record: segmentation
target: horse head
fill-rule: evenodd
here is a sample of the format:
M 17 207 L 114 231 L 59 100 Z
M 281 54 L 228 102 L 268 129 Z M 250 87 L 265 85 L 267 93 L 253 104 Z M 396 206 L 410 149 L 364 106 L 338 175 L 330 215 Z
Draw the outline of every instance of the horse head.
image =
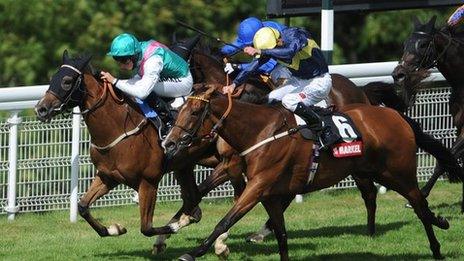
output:
M 35 111 L 38 119 L 44 122 L 46 121 L 50 121 L 52 117 L 59 113 L 62 113 L 70 110 L 74 107 L 82 104 L 83 98 L 86 92 L 86 89 L 83 82 L 84 76 L 83 70 L 87 67 L 91 58 L 91 55 L 77 58 L 70 58 L 66 49 L 63 54 L 63 59 L 62 64 L 56 73 L 52 77 L 49 88 L 42 99 L 38 103 L 35 107 Z
M 414 102 L 415 96 L 422 80 L 430 75 L 429 69 L 436 66 L 437 62 L 440 57 L 439 50 L 442 42 L 436 37 L 440 31 L 435 28 L 436 15 L 427 22 L 423 24 L 414 16 L 414 30 L 404 43 L 404 48 L 402 57 L 399 65 L 392 71 L 392 76 L 396 84 L 401 87 L 403 99 L 406 104 L 411 104 Z
M 210 133 L 214 123 L 210 118 L 210 97 L 223 85 L 214 85 L 196 84 L 194 87 L 195 91 L 192 96 L 189 96 L 188 99 L 179 112 L 175 124 L 163 142 L 162 145 L 165 150 L 165 154 L 168 159 L 176 158 L 178 159 L 182 157 L 182 155 L 189 155 L 188 151 L 192 146 L 196 146 L 202 141 L 214 138 L 214 134 Z

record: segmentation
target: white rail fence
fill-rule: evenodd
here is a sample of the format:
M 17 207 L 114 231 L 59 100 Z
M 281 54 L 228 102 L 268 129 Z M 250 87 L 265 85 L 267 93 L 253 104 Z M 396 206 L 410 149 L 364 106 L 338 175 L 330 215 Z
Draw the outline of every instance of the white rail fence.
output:
M 35 212 L 65 209 L 70 209 L 70 220 L 75 223 L 77 215 L 77 201 L 87 189 L 94 175 L 95 171 L 88 155 L 89 145 L 89 136 L 84 123 L 77 114 L 70 118 L 58 118 L 47 124 L 40 123 L 32 116 L 21 116 L 25 110 L 31 109 L 43 95 L 48 87 L 47 85 L 7 88 L 0 88 L 0 111 L 7 111 L 9 116 L 5 118 L 0 118 L 0 214 L 6 214 L 9 220 L 13 220 L 17 212 Z M 440 139 L 449 147 L 455 138 L 455 132 L 448 109 L 449 88 L 443 82 L 441 74 L 434 72 L 428 80 L 440 82 L 442 87 L 424 90 L 418 95 L 416 106 L 411 109 L 410 115 L 421 122 L 425 131 Z M 397 62 L 383 62 L 379 63 L 339 65 L 329 67 L 331 72 L 343 74 L 351 79 L 359 86 L 374 81 L 392 82 L 390 75 Z M 96 202 L 95 206 L 110 206 L 131 204 L 134 191 L 124 186 L 119 186 L 109 194 Z M 158 201 L 180 200 L 180 190 L 171 174 L 166 174 L 159 185 Z M 425 180 L 431 175 L 435 161 L 431 156 L 418 152 L 418 176 L 420 180 Z M 233 195 L 232 187 L 227 183 L 208 194 L 209 198 L 229 197 Z M 212 170 L 199 167 L 196 170 L 196 179 L 199 184 Z M 346 188 L 355 186 L 354 181 L 348 178 L 333 188 Z

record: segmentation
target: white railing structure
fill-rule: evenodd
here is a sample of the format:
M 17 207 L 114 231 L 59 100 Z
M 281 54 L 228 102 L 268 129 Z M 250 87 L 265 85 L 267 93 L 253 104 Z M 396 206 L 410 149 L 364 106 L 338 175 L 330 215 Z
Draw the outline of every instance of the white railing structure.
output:
M 0 214 L 7 214 L 7 219 L 12 220 L 17 212 L 35 212 L 70 208 L 70 220 L 75 223 L 77 215 L 77 201 L 87 189 L 95 173 L 89 157 L 89 136 L 84 123 L 77 114 L 69 118 L 58 117 L 48 124 L 37 121 L 31 110 L 44 93 L 48 87 L 47 85 L 22 87 L 0 88 L 0 115 L 10 115 L 5 118 L 0 118 Z M 455 132 L 448 109 L 449 88 L 444 85 L 442 75 L 434 71 L 427 80 L 437 82 L 433 84 L 444 87 L 424 90 L 417 97 L 416 105 L 410 111 L 410 115 L 421 122 L 425 131 L 444 141 L 449 147 L 455 138 Z M 392 82 L 390 74 L 398 62 L 383 62 L 379 63 L 336 65 L 330 67 L 330 72 L 343 74 L 360 86 L 373 81 Z M 113 206 L 133 203 L 132 198 L 135 192 L 124 186 L 120 186 L 96 202 L 95 206 Z M 171 174 L 166 174 L 159 185 L 158 201 L 180 200 L 180 190 Z M 431 175 L 435 162 L 431 156 L 418 152 L 418 176 L 421 181 L 425 180 Z M 234 191 L 228 182 L 208 194 L 209 198 L 231 197 Z M 210 173 L 210 169 L 198 167 L 195 171 L 198 184 Z M 346 188 L 355 186 L 354 181 L 349 178 L 337 184 L 334 188 Z

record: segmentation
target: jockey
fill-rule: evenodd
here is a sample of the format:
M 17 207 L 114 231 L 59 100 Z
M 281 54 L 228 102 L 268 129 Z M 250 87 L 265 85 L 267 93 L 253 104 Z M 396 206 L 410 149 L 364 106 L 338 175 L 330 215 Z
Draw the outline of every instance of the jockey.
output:
M 237 32 L 237 37 L 232 44 L 234 45 L 226 45 L 221 48 L 220 52 L 227 57 L 232 57 L 242 51 L 245 47 L 253 45 L 253 38 L 258 30 L 264 27 L 271 27 L 277 30 L 281 33 L 287 27 L 277 22 L 271 21 L 262 21 L 254 17 L 250 17 L 240 22 Z M 275 59 L 269 59 L 267 63 L 262 64 L 256 71 L 260 74 L 270 75 L 275 84 L 278 85 L 279 80 L 290 78 L 291 74 L 285 66 L 279 65 Z M 246 69 L 250 66 L 250 62 L 237 63 L 231 64 L 226 59 L 225 73 L 231 74 L 235 70 L 240 71 Z M 235 48 L 240 46 L 240 49 Z
M 143 42 L 139 42 L 135 36 L 124 32 L 113 39 L 110 50 L 107 54 L 117 61 L 121 69 L 130 71 L 134 71 L 134 75 L 131 79 L 124 80 L 113 77 L 109 72 L 101 72 L 102 78 L 112 83 L 115 87 L 136 98 L 136 101 L 144 113 L 146 117 L 152 121 L 158 129 L 161 140 L 169 130 L 169 126 L 172 122 L 172 117 L 168 117 L 167 127 L 165 126 L 156 112 L 149 107 L 145 99 L 151 94 L 161 97 L 177 98 L 188 95 L 191 91 L 193 84 L 193 80 L 187 62 L 162 44 L 153 40 Z
M 459 24 L 463 22 L 464 12 L 464 4 L 457 9 L 456 10 L 449 18 L 447 22 L 448 25 L 454 27 Z
M 253 47 L 245 47 L 244 52 L 255 57 L 248 68 L 240 72 L 231 85 L 226 86 L 222 89 L 224 93 L 233 92 L 236 86 L 244 83 L 249 76 L 260 66 L 265 63 L 271 58 L 276 59 L 279 63 L 288 67 L 291 73 L 291 78 L 287 81 L 285 85 L 271 92 L 268 97 L 269 101 L 281 101 L 284 107 L 294 112 L 303 118 L 311 129 L 317 134 L 323 147 L 330 145 L 337 141 L 339 137 L 336 133 L 332 133 L 329 126 L 324 126 L 320 117 L 313 109 L 313 105 L 321 101 L 326 99 L 332 86 L 332 82 L 331 77 L 328 71 L 328 66 L 321 51 L 316 43 L 311 37 L 307 31 L 299 28 L 288 28 L 282 31 L 282 33 L 270 27 L 263 27 L 255 35 L 253 41 Z

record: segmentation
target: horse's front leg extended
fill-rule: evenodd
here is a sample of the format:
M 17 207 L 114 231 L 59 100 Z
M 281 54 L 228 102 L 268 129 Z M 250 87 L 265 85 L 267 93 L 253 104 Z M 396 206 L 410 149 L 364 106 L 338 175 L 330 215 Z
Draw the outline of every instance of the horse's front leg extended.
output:
M 247 186 L 242 194 L 235 203 L 233 207 L 226 215 L 216 226 L 214 230 L 206 240 L 197 248 L 187 254 L 182 255 L 178 260 L 183 260 L 188 261 L 195 260 L 196 257 L 203 256 L 219 236 L 227 231 L 259 202 L 259 198 L 261 197 L 263 192 L 267 187 L 266 185 L 261 182 L 253 180 L 248 183 Z
M 198 202 L 189 202 L 193 205 L 198 205 L 202 198 L 212 190 L 218 186 L 222 184 L 229 179 L 227 172 L 225 170 L 223 161 L 217 165 L 213 172 L 198 186 L 200 196 L 195 198 Z M 201 211 L 199 207 L 195 207 L 191 213 L 191 217 L 184 214 L 185 210 L 185 201 L 184 204 L 180 210 L 175 214 L 164 228 L 171 233 L 175 233 L 184 227 L 189 225 L 190 221 L 197 222 L 201 219 Z M 153 247 L 153 254 L 159 253 L 164 251 L 166 247 L 166 243 L 165 241 L 169 238 L 170 234 L 164 234 L 158 236 L 156 241 Z
M 127 232 L 125 228 L 118 224 L 114 224 L 107 228 L 95 219 L 90 213 L 90 205 L 94 203 L 98 199 L 107 193 L 117 185 L 117 182 L 106 176 L 100 172 L 97 173 L 89 188 L 78 204 L 79 213 L 91 226 L 99 235 L 103 237 L 108 236 L 116 236 L 121 235 Z

